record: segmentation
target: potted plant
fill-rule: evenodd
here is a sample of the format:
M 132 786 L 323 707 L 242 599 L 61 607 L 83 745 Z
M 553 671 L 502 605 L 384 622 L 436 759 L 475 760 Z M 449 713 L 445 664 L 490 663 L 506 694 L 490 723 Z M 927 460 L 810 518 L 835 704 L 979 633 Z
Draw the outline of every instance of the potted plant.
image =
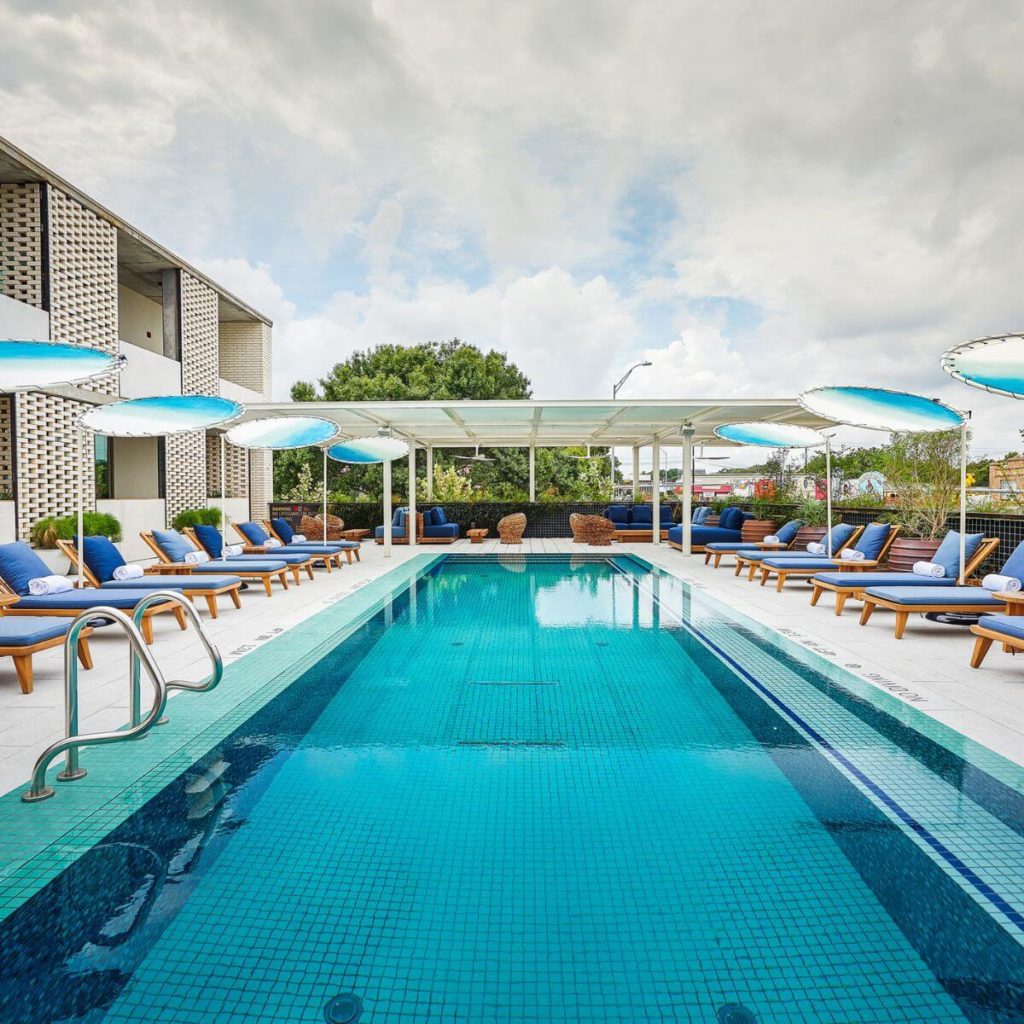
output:
M 825 501 L 808 497 L 797 503 L 794 517 L 803 521 L 803 525 L 798 532 L 794 547 L 798 549 L 805 548 L 808 543 L 819 542 L 824 538 L 827 531 L 827 507 Z
M 900 526 L 902 531 L 890 550 L 887 566 L 894 571 L 909 571 L 916 561 L 930 561 L 947 531 L 949 518 L 959 507 L 959 430 L 895 434 L 883 454 L 883 470 L 887 489 L 895 494 L 896 506 L 886 519 Z
M 754 495 L 751 505 L 753 518 L 744 521 L 741 528 L 741 536 L 743 541 L 759 542 L 775 531 L 777 525 L 775 520 L 769 517 L 769 512 L 773 510 L 776 499 L 776 485 L 771 479 L 761 479 L 756 482 L 754 488 Z

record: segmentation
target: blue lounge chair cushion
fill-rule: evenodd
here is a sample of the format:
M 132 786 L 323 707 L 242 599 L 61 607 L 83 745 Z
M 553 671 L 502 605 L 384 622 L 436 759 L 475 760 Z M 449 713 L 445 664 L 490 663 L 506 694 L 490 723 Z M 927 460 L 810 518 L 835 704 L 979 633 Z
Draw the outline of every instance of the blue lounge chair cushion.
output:
M 293 560 L 282 557 L 256 554 L 243 554 L 230 559 L 214 560 L 193 567 L 194 572 L 224 573 L 232 574 L 248 572 L 279 572 L 291 564 L 301 564 L 298 559 Z M 300 561 L 305 561 L 304 555 Z
M 936 579 L 907 572 L 849 572 L 830 571 L 815 574 L 814 579 L 831 585 L 847 587 L 858 590 L 870 587 L 896 586 L 903 587 L 913 587 L 942 585 L 951 586 L 957 582 L 955 578 Z
M 979 620 L 978 625 L 1006 636 L 1018 639 L 1024 639 L 1024 617 L 1001 614 L 985 615 Z M 5 620 L 0 619 L 0 624 Z
M 176 530 L 152 530 L 153 538 L 167 558 L 176 563 L 184 562 L 186 555 L 196 550 L 194 546 L 181 534 Z
M 834 561 L 822 556 L 800 557 L 793 557 L 769 554 L 759 562 L 763 566 L 775 569 L 814 570 L 826 570 L 834 567 Z
M 319 542 L 301 542 L 287 545 L 282 548 L 278 547 L 267 549 L 267 554 L 273 558 L 283 557 L 281 558 L 301 560 L 312 555 L 336 554 L 340 547 L 332 543 L 326 544 Z
M 781 543 L 789 544 L 794 540 L 799 530 L 803 524 L 802 520 L 795 519 L 786 523 L 774 533 Z
M 144 588 L 161 589 L 173 588 L 191 591 L 204 590 L 212 590 L 242 582 L 240 578 L 234 575 L 206 576 L 199 578 L 189 575 L 159 575 L 153 574 L 140 579 L 121 580 L 112 580 L 104 582 L 101 589 L 140 589 Z
M 1000 571 L 1002 575 L 1013 576 L 1024 581 L 1024 542 L 1016 547 L 1004 563 Z
M 0 576 L 15 593 L 27 596 L 30 581 L 51 574 L 51 570 L 46 564 L 26 542 L 17 541 L 0 545 Z
M 424 536 L 428 538 L 458 538 L 460 534 L 460 529 L 458 525 L 453 523 L 448 523 L 441 525 L 432 525 L 424 527 Z
M 617 528 L 625 528 L 628 524 L 630 520 L 628 509 L 624 504 L 614 504 L 607 507 L 604 511 L 604 517 L 611 521 Z
M 271 524 L 278 536 L 284 544 L 290 544 L 296 532 L 292 528 L 290 523 L 285 518 L 271 518 Z
M 256 546 L 263 545 L 269 538 L 269 534 L 260 526 L 255 521 L 238 524 L 239 529 L 251 545 Z
M 223 550 L 223 538 L 219 529 L 211 525 L 198 525 L 194 527 L 194 532 L 200 544 L 214 560 L 221 557 Z
M 960 535 L 958 531 L 952 529 L 946 535 L 930 561 L 943 566 L 947 577 L 958 577 L 959 573 L 960 545 Z M 965 561 L 969 561 L 974 555 L 981 543 L 984 534 L 965 534 Z
M 38 597 L 28 596 L 21 598 L 13 607 L 18 610 L 71 610 L 75 612 L 85 609 L 107 605 L 120 609 L 131 609 L 142 599 L 150 596 L 153 590 L 140 588 L 130 589 L 104 589 L 88 588 Z M 181 581 L 179 578 L 174 586 L 167 586 L 161 589 L 175 590 L 180 592 Z
M 103 583 L 113 578 L 114 569 L 126 565 L 125 560 L 114 544 L 107 537 L 97 536 L 88 536 L 83 539 L 83 554 L 86 565 L 99 582 Z
M 868 524 L 855 544 L 854 549 L 863 553 L 866 560 L 873 560 L 877 559 L 892 530 L 892 525 L 881 523 Z
M 0 647 L 26 647 L 64 636 L 70 627 L 71 620 L 47 616 L 19 616 L 0 617 Z
M 937 605 L 952 604 L 975 605 L 979 606 L 992 605 L 1003 606 L 1003 602 L 997 599 L 991 592 L 979 587 L 940 586 L 930 587 L 912 587 L 889 586 L 885 587 L 871 587 L 866 590 L 867 595 L 896 603 L 913 604 L 933 604 Z

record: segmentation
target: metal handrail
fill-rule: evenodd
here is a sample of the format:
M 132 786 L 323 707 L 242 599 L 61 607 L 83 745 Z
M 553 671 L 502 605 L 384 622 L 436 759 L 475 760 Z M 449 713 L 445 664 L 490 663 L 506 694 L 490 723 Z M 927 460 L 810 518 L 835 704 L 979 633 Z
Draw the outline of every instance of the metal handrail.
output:
M 171 591 L 157 591 L 146 596 L 137 604 L 133 613 L 133 620 L 138 627 L 145 613 L 152 605 L 170 602 L 179 604 L 191 620 L 210 659 L 212 666 L 211 674 L 201 681 L 173 680 L 165 682 L 167 690 L 182 690 L 192 692 L 206 692 L 215 688 L 223 678 L 224 668 L 220 652 L 210 639 L 206 631 L 201 618 L 192 603 L 179 592 Z M 140 669 L 140 657 L 134 650 L 131 656 L 130 681 L 129 726 L 133 728 L 141 721 Z M 168 720 L 163 716 L 156 724 L 165 724 Z
M 78 764 L 78 751 L 81 746 L 106 744 L 136 737 L 145 733 L 154 725 L 163 713 L 167 698 L 167 685 L 160 669 L 135 623 L 120 610 L 107 606 L 98 606 L 83 611 L 72 621 L 65 642 L 65 670 L 66 736 L 45 749 L 36 761 L 32 774 L 30 788 L 21 796 L 24 802 L 38 802 L 54 796 L 54 789 L 45 783 L 46 772 L 51 762 L 61 754 L 65 753 L 65 769 L 56 776 L 63 782 L 83 777 L 86 773 Z M 78 671 L 77 650 L 79 635 L 92 621 L 99 617 L 111 619 L 125 630 L 133 655 L 133 667 L 136 659 L 144 666 L 154 688 L 154 703 L 147 716 L 127 730 L 78 734 Z

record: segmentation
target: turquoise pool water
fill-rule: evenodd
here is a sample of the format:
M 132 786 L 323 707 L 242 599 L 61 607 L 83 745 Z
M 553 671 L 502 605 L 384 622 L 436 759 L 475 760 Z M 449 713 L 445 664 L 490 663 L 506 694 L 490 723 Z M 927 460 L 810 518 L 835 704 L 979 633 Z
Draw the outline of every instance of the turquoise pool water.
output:
M 675 1021 L 846 1022 L 1024 1021 L 1022 805 L 1012 778 L 980 767 L 904 714 L 877 707 L 853 686 L 808 667 L 792 651 L 676 583 L 629 559 L 493 560 L 475 556 L 442 561 L 182 776 L 1 924 L 0 1021 L 314 1022 L 338 995 L 359 1020 L 377 1022 Z

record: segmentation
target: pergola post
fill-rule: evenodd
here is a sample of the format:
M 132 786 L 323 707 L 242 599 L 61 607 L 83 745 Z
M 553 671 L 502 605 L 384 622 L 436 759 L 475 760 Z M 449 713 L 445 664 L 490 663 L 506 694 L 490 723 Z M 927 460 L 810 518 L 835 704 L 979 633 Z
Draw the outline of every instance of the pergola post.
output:
M 410 548 L 415 546 L 417 538 L 416 474 L 416 446 L 414 442 L 410 442 L 408 458 L 408 475 L 409 479 L 408 490 L 408 510 L 407 537 Z
M 529 478 L 529 500 L 532 504 L 536 500 L 535 491 L 535 445 L 531 443 L 528 450 Z
M 390 558 L 392 553 L 392 529 L 391 524 L 392 514 L 392 477 L 391 462 L 387 460 L 383 462 L 383 501 L 384 541 L 383 545 L 385 558 Z
M 652 541 L 655 545 L 660 544 L 660 464 L 661 452 L 660 443 L 656 440 L 652 446 Z
M 693 437 L 694 431 L 692 427 L 684 427 L 682 431 L 683 440 L 682 453 L 683 460 L 682 473 L 682 506 L 681 510 L 682 540 L 682 551 L 685 557 L 691 555 L 692 525 L 693 458 Z
M 640 482 L 639 478 L 640 474 L 640 463 L 639 446 L 635 445 L 632 448 L 632 500 L 635 505 L 639 496 Z
M 426 445 L 426 488 L 427 498 L 430 502 L 434 500 L 433 486 L 434 466 L 433 445 Z

